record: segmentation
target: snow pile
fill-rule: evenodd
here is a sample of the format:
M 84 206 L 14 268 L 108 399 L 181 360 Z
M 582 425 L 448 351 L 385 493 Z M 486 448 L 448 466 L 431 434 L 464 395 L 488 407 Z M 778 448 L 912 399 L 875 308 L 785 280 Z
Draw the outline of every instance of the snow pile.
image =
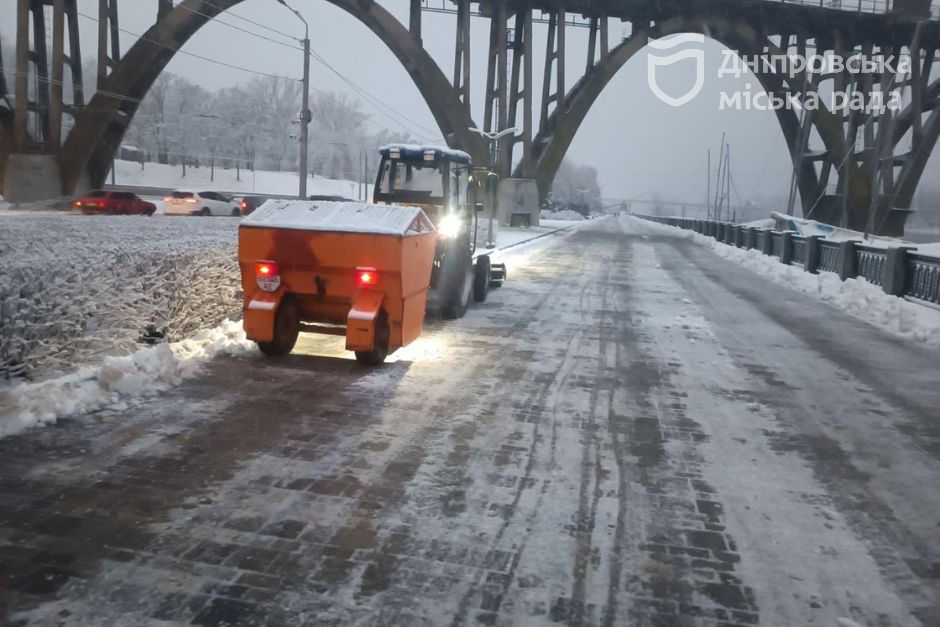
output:
M 236 220 L 225 218 L 164 218 L 58 215 L 4 216 L 0 218 L 0 368 L 0 379 L 23 376 L 35 379 L 101 361 L 103 356 L 126 355 L 140 347 L 139 338 L 152 325 L 171 341 L 183 339 L 199 329 L 217 326 L 223 319 L 240 317 L 240 282 L 236 256 Z
M 566 209 L 558 211 L 552 211 L 543 209 L 540 213 L 540 218 L 550 220 L 577 221 L 581 221 L 585 219 L 583 215 L 575 211 Z
M 191 189 L 196 191 L 211 190 L 247 194 L 271 194 L 296 195 L 298 188 L 298 174 L 294 172 L 251 171 L 243 168 L 238 172 L 234 169 L 215 168 L 214 175 L 209 167 L 187 167 L 185 178 L 180 166 L 146 162 L 142 171 L 139 162 L 118 160 L 115 163 L 115 183 L 120 186 L 136 186 L 166 189 Z M 348 180 L 335 180 L 320 176 L 308 176 L 307 183 L 308 195 L 332 195 L 356 199 L 361 184 Z M 366 190 L 369 198 L 372 190 L 371 183 Z M 110 174 L 105 181 L 111 183 Z
M 765 218 L 761 219 L 743 223 L 742 222 L 741 226 L 753 227 L 758 228 L 768 228 L 772 229 L 776 228 L 776 220 L 773 218 Z
M 24 383 L 0 390 L 0 437 L 11 435 L 33 426 L 53 423 L 60 418 L 94 411 L 108 406 L 121 408 L 126 400 L 164 390 L 195 374 L 202 363 L 219 354 L 235 354 L 250 351 L 254 345 L 245 338 L 241 323 L 226 320 L 217 328 L 199 331 L 189 339 L 142 349 L 123 357 L 106 357 L 99 366 L 82 368 L 71 374 L 39 383 Z
M 269 200 L 262 205 L 243 220 L 242 225 L 251 226 L 334 232 L 382 234 L 402 236 L 406 234 L 412 225 L 424 213 L 420 208 L 394 205 L 379 205 L 357 202 L 341 202 L 294 200 Z M 425 217 L 424 223 L 430 224 Z
M 898 238 L 873 235 L 866 236 L 863 232 L 835 226 L 808 219 L 800 218 L 791 215 L 772 212 L 773 222 L 768 228 L 774 228 L 779 231 L 791 230 L 803 236 L 812 236 L 817 235 L 836 242 L 855 240 L 863 241 L 864 245 L 881 248 L 895 247 L 902 245 L 912 245 L 911 242 Z
M 805 272 L 801 267 L 781 264 L 777 257 L 766 255 L 759 251 L 741 249 L 721 243 L 709 237 L 679 228 L 636 219 L 645 228 L 688 238 L 709 246 L 717 255 L 736 262 L 774 281 L 805 293 L 811 294 L 853 316 L 899 336 L 922 343 L 940 346 L 940 311 L 899 298 L 885 294 L 881 287 L 872 284 L 861 278 L 841 281 L 836 273 L 822 272 L 816 275 Z
M 915 244 L 911 244 L 916 247 L 916 251 L 918 254 L 922 254 L 940 257 L 940 242 L 933 242 L 935 243 Z
M 0 211 L 21 212 L 29 213 L 36 212 L 53 212 L 57 213 L 71 210 L 71 199 L 63 196 L 31 202 L 9 203 L 0 200 Z
M 398 151 L 401 157 L 407 160 L 414 159 L 423 159 L 425 152 L 433 150 L 438 158 L 445 158 L 462 163 L 471 163 L 471 157 L 467 152 L 441 145 L 431 144 L 426 145 L 412 144 L 389 144 L 379 148 L 378 151 L 381 155 L 386 156 L 392 151 Z

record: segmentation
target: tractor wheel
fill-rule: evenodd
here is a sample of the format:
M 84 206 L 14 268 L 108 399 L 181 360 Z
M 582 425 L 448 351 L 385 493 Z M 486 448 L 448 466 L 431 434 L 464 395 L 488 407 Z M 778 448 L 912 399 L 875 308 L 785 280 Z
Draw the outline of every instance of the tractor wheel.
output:
M 281 303 L 275 315 L 273 334 L 271 342 L 257 342 L 259 348 L 264 355 L 271 357 L 280 357 L 289 354 L 295 345 L 299 331 L 299 312 L 296 302 L 292 299 L 286 297 Z
M 440 286 L 441 299 L 441 317 L 446 320 L 458 319 L 463 317 L 470 303 L 473 291 L 474 276 L 469 244 L 469 240 L 465 237 L 452 244 L 452 248 L 447 253 L 445 257 L 441 275 L 443 285 Z
M 484 255 L 477 258 L 474 271 L 473 294 L 475 302 L 480 303 L 485 302 L 487 298 L 491 279 L 491 265 L 489 255 Z
M 380 311 L 376 319 L 374 346 L 372 351 L 355 351 L 356 360 L 361 364 L 368 366 L 377 366 L 382 364 L 385 360 L 388 354 L 390 337 L 387 317 L 384 311 Z

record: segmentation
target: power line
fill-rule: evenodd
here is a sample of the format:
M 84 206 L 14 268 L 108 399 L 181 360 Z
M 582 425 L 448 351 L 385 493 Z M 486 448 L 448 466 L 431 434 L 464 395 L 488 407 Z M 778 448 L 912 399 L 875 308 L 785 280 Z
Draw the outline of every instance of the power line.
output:
M 12 74 L 19 76 L 25 76 L 26 78 L 35 80 L 42 83 L 72 87 L 73 90 L 81 90 L 84 94 L 86 87 L 77 83 L 72 83 L 61 80 L 57 80 L 42 77 L 25 72 L 14 71 Z M 101 94 L 118 100 L 131 102 L 139 104 L 143 100 L 103 90 L 95 90 L 95 94 Z M 84 111 L 92 111 L 94 110 L 84 107 L 79 108 Z
M 311 49 L 311 56 L 336 75 L 377 110 L 398 125 L 413 133 L 416 128 L 435 137 L 438 131 L 431 130 L 377 99 L 361 87 L 346 77 L 332 66 L 315 50 Z M 204 4 L 226 14 L 287 38 L 296 40 L 297 38 L 277 29 L 273 28 L 262 23 L 225 10 L 209 1 L 204 0 Z M 222 21 L 219 22 L 241 31 L 246 32 L 270 41 L 274 41 L 267 37 Z M 392 117 L 382 110 L 383 107 L 393 112 L 399 119 Z M 313 88 L 316 93 L 323 93 L 319 90 Z M 286 46 L 280 42 L 274 42 Z M 205 14 L 199 14 L 209 17 Z
M 438 132 L 424 126 L 383 102 L 349 79 L 337 70 L 318 53 L 311 49 L 311 56 L 338 77 L 364 99 L 375 109 L 394 123 L 411 132 L 421 129 L 417 136 L 425 133 L 432 137 L 438 137 Z M 170 46 L 119 27 L 120 31 L 173 51 L 226 67 L 258 75 L 275 78 L 289 78 L 258 71 L 217 60 Z M 183 9 L 239 31 L 291 49 L 299 49 L 298 47 L 281 42 L 261 34 L 221 20 L 217 17 L 192 9 L 181 4 Z M 284 32 L 259 22 L 228 11 L 229 15 L 284 37 L 296 40 L 296 38 Z M 222 13 L 227 11 L 208 0 L 204 0 L 204 4 Z M 78 11 L 82 17 L 98 22 L 97 18 Z M 316 93 L 323 94 L 322 90 L 313 89 Z
M 311 56 L 339 78 L 378 112 L 393 122 L 394 124 L 418 135 L 427 134 L 434 138 L 440 137 L 437 132 L 422 125 L 374 96 L 340 72 L 315 51 L 311 49 Z M 291 78 L 250 69 L 180 49 L 149 38 L 120 27 L 120 31 L 166 49 L 225 67 L 257 75 L 275 79 L 298 80 Z M 245 33 L 262 38 L 273 43 L 294 49 L 298 48 L 226 22 L 204 13 L 179 5 L 185 9 Z M 97 89 L 97 93 L 120 100 L 139 104 L 143 100 Z M 229 13 L 233 16 L 286 37 L 291 36 L 253 20 Z M 78 11 L 77 14 L 93 22 L 99 22 L 96 17 Z M 54 84 L 68 85 L 66 82 L 37 78 L 38 80 Z M 222 12 L 220 8 L 206 0 L 205 4 Z M 313 91 L 320 95 L 327 93 L 314 87 Z M 81 86 L 75 84 L 71 84 L 73 89 Z M 365 122 L 370 122 L 367 117 Z
M 245 17 L 222 8 L 213 3 L 208 0 L 203 0 L 203 4 L 204 4 L 220 12 L 224 12 L 228 15 L 242 20 L 264 29 L 295 41 L 299 39 L 298 38 L 254 20 Z
M 241 27 L 222 20 L 215 16 L 210 15 L 188 7 L 183 4 L 177 6 L 194 14 L 208 18 L 211 22 L 230 27 L 236 30 L 259 38 L 284 47 L 296 50 L 303 50 L 298 46 L 286 43 Z M 214 8 L 219 8 L 207 2 L 204 3 Z M 239 16 L 232 14 L 235 18 Z
M 166 49 L 232 69 L 266 77 L 299 81 L 299 79 L 266 73 L 221 61 L 183 50 L 143 36 L 123 28 L 118 28 L 120 31 Z M 99 22 L 97 18 L 78 11 L 78 15 L 95 22 Z
M 380 101 L 337 70 L 331 65 L 320 55 L 311 49 L 311 56 L 341 79 L 345 83 L 361 96 L 379 112 L 384 115 L 397 124 L 413 132 L 417 128 L 428 134 L 432 137 L 438 136 L 436 131 L 429 129 L 409 118 L 392 107 Z M 385 110 L 386 109 L 399 116 L 398 120 Z

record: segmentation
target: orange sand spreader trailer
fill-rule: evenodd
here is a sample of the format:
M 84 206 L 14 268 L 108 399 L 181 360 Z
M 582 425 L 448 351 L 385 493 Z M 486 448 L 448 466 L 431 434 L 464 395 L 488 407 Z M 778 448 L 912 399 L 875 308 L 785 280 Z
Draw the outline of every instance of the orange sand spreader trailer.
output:
M 435 248 L 436 231 L 421 208 L 348 202 L 269 200 L 242 221 L 239 228 L 238 253 L 244 296 L 244 327 L 248 338 L 255 341 L 266 356 L 282 356 L 292 351 L 299 331 L 345 335 L 347 349 L 355 352 L 357 360 L 370 366 L 382 363 L 388 354 L 416 339 L 421 333 Z

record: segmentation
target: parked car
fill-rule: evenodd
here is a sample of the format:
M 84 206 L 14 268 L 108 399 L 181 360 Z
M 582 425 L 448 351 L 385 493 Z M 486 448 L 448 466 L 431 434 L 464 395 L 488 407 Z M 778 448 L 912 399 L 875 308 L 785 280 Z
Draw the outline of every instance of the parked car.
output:
M 94 190 L 79 198 L 72 201 L 73 208 L 85 214 L 114 215 L 152 215 L 156 210 L 156 205 L 143 200 L 133 193 L 129 192 L 101 190 Z
M 209 191 L 196 192 L 179 190 L 173 192 L 165 198 L 165 211 L 166 215 L 241 216 L 241 211 L 237 203 L 231 198 L 220 193 Z
M 268 197 L 264 196 L 251 195 L 253 196 L 244 196 L 239 203 L 240 211 L 243 216 L 248 215 L 269 199 Z

